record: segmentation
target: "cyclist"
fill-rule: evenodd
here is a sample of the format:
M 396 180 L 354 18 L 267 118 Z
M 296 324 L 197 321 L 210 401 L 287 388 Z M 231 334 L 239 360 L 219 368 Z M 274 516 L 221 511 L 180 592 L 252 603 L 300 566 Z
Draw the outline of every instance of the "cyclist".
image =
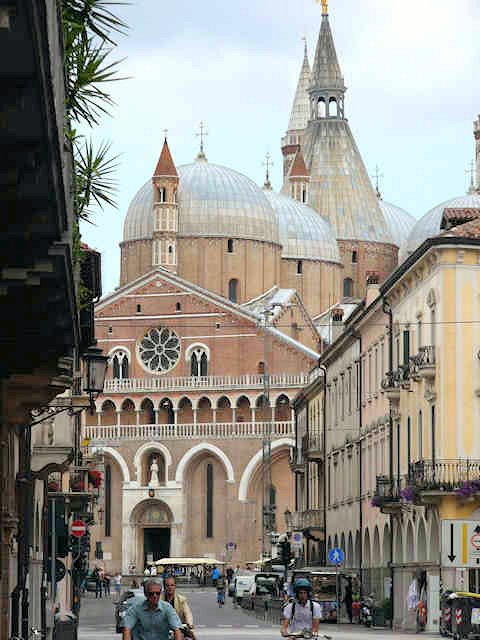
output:
M 146 599 L 141 602 L 135 603 L 128 609 L 124 619 L 123 640 L 130 640 L 133 638 L 137 640 L 169 640 L 170 635 L 170 631 L 173 632 L 174 640 L 183 640 L 183 635 L 181 631 L 181 622 L 173 607 L 164 601 L 160 601 L 160 597 L 162 589 L 161 584 L 154 579 L 147 579 L 144 585 L 144 591 Z
M 321 609 L 320 605 L 311 599 L 312 591 L 311 584 L 307 579 L 301 578 L 296 581 L 293 586 L 295 596 L 293 600 L 286 605 L 283 611 L 283 621 L 281 629 L 281 635 L 285 637 L 292 633 L 297 633 L 307 630 L 314 636 L 318 636 L 319 624 L 321 616 Z
M 164 591 L 160 597 L 160 600 L 168 602 L 175 610 L 183 626 L 181 631 L 188 637 L 195 638 L 193 630 L 194 626 L 192 613 L 186 597 L 176 592 L 176 582 L 174 576 L 169 576 L 164 579 Z

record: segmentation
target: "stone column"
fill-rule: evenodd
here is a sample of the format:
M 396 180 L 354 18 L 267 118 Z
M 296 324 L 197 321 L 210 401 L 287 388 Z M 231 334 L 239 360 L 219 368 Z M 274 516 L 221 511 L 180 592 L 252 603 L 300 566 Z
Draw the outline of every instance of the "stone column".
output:
M 97 426 L 101 426 L 101 421 L 103 413 L 102 411 L 98 411 L 97 414 Z
M 236 407 L 232 406 L 232 422 L 235 423 L 236 423 Z
M 140 419 L 141 411 L 139 410 L 137 410 L 135 411 L 136 415 L 136 425 L 139 426 L 140 424 Z
M 212 415 L 213 423 L 216 424 L 217 420 L 217 412 L 216 408 L 212 408 Z
M 121 432 L 121 411 L 118 411 L 117 409 L 116 414 L 117 415 L 116 428 L 117 438 L 120 438 Z
M 197 423 L 197 408 L 193 408 L 193 424 L 196 425 Z

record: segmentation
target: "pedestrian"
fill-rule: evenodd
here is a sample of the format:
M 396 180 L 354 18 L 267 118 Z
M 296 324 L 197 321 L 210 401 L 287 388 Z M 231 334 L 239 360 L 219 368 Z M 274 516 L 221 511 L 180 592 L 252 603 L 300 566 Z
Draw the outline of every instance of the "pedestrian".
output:
M 106 595 L 110 595 L 110 585 L 111 579 L 109 575 L 105 572 L 103 578 L 103 582 L 104 594 Z
M 229 585 L 233 578 L 234 572 L 232 568 L 233 567 L 228 567 L 226 571 L 227 581 L 229 583 Z
M 92 573 L 92 577 L 94 577 L 95 581 L 95 595 L 96 599 L 100 598 L 101 600 L 102 596 L 102 580 L 99 568 L 95 567 Z
M 215 583 L 217 594 L 217 602 L 219 607 L 222 608 L 225 602 L 225 588 L 226 584 L 225 579 L 223 575 L 219 574 L 216 580 L 216 585 Z
M 160 600 L 162 589 L 161 584 L 154 579 L 147 579 L 144 584 L 145 601 L 134 604 L 127 610 L 124 620 L 123 640 L 131 640 L 133 636 L 137 640 L 168 640 L 171 630 L 174 635 L 174 640 L 183 640 L 183 635 L 180 630 L 181 626 L 181 622 L 177 614 L 171 605 L 165 602 Z
M 121 589 L 122 576 L 120 572 L 118 571 L 115 575 L 113 579 L 114 585 L 114 600 L 117 604 L 118 603 L 120 599 Z
M 213 566 L 211 574 L 211 578 L 213 586 L 216 587 L 217 585 L 217 581 L 220 575 L 220 572 L 218 568 L 214 565 Z

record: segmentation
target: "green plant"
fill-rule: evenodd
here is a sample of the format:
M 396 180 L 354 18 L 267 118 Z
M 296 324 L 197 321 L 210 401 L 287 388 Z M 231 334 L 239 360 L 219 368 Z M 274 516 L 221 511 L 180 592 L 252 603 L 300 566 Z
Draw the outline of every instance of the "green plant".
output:
M 385 598 L 381 603 L 381 608 L 383 608 L 385 615 L 386 620 L 391 620 L 392 618 L 392 603 L 390 598 Z

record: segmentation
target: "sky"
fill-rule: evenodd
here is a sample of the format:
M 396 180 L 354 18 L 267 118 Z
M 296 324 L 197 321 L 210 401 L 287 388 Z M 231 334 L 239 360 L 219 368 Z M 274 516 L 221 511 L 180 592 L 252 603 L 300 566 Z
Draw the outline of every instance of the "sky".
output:
M 115 9 L 129 25 L 128 35 L 120 38 L 114 57 L 122 59 L 121 72 L 127 79 L 109 86 L 116 105 L 91 135 L 95 142 L 111 140 L 114 153 L 119 155 L 117 209 L 107 208 L 94 214 L 91 224 L 82 224 L 82 239 L 102 253 L 103 293 L 108 293 L 118 286 L 123 223 L 130 201 L 141 186 L 152 176 L 167 128 L 170 148 L 177 166 L 192 162 L 197 154 L 199 123 L 203 120 L 207 125 L 206 154 L 209 161 L 235 169 L 262 185 L 264 180 L 264 158 L 268 151 L 273 157 L 272 181 L 274 189 L 280 189 L 282 177 L 281 137 L 285 134 L 303 56 L 302 37 L 306 37 L 312 62 L 321 20 L 321 5 L 311 0 L 130 0 L 129 4 Z M 356 142 L 371 176 L 379 165 L 383 198 L 403 208 L 417 218 L 442 201 L 466 193 L 469 181 L 468 168 L 474 156 L 473 121 L 480 112 L 480 2 L 471 0 L 330 0 L 329 15 L 338 55 L 348 89 L 345 108 Z

